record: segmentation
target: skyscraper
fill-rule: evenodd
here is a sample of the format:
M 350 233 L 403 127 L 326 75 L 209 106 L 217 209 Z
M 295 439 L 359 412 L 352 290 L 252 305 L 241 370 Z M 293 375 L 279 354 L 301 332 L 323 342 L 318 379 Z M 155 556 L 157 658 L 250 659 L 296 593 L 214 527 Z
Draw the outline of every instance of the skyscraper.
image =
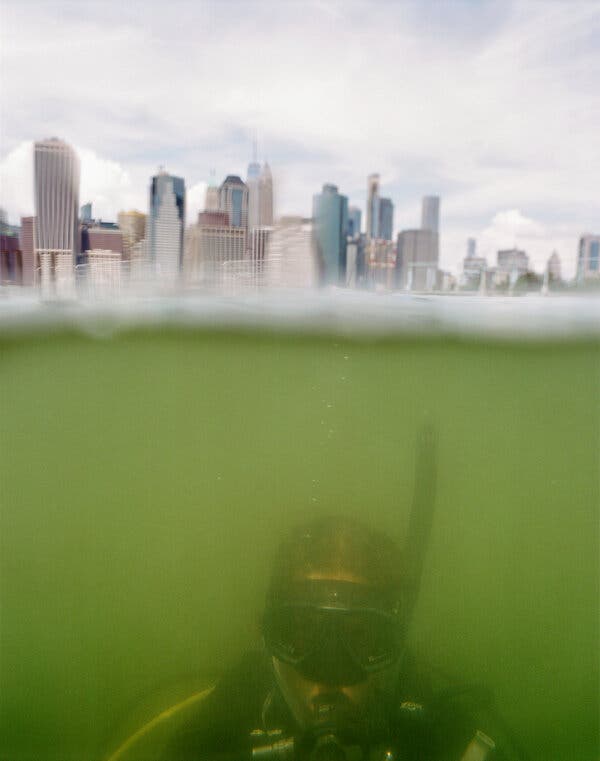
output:
M 261 167 L 254 156 L 254 160 L 248 165 L 247 177 L 248 197 L 248 228 L 252 230 L 259 227 L 260 223 L 260 183 Z
M 430 230 L 417 229 L 419 230 L 405 230 L 399 233 L 397 241 L 396 266 L 396 283 L 397 287 L 408 290 L 431 291 L 436 285 L 438 265 L 438 258 L 437 233 Z
M 348 208 L 347 197 L 339 194 L 337 186 L 330 184 L 325 184 L 321 194 L 314 195 L 313 202 L 313 215 L 316 251 L 319 264 L 322 284 L 339 284 L 345 281 Z
M 148 252 L 151 265 L 162 281 L 169 282 L 176 280 L 182 267 L 185 212 L 185 184 L 182 178 L 172 176 L 163 170 L 151 180 L 148 225 Z
M 91 222 L 93 218 L 92 215 L 92 204 L 93 203 L 89 202 L 81 206 L 80 213 L 80 220 L 82 223 Z
M 366 216 L 366 232 L 367 238 L 379 238 L 379 174 L 373 174 L 368 177 L 367 205 Z
M 78 250 L 78 228 L 80 165 L 76 152 L 67 144 L 56 137 L 48 140 L 36 142 L 34 146 L 34 188 L 36 213 L 35 238 L 35 256 L 39 282 L 44 292 L 59 295 L 71 295 L 75 285 L 74 269 Z
M 273 186 L 271 170 L 267 162 L 261 166 L 257 159 L 256 140 L 253 147 L 253 159 L 248 166 L 247 177 L 248 199 L 248 230 L 251 231 L 260 228 L 270 228 L 273 224 Z
M 582 280 L 600 277 L 600 235 L 586 234 L 580 238 L 579 244 L 577 266 L 577 279 Z
M 265 162 L 261 170 L 259 181 L 259 196 L 260 200 L 259 217 L 259 225 L 262 227 L 269 227 L 273 225 L 274 212 L 273 211 L 273 182 L 271 170 L 269 164 Z
M 211 170 L 210 178 L 205 195 L 205 203 L 204 207 L 206 211 L 219 211 L 219 189 L 216 184 L 214 177 L 214 170 Z
M 421 229 L 439 233 L 439 220 L 440 200 L 438 196 L 425 196 L 422 200 L 422 214 Z
M 382 240 L 391 241 L 393 236 L 393 222 L 394 206 L 390 198 L 379 198 L 379 216 L 378 233 L 377 237 Z
M 35 256 L 34 251 L 35 229 L 36 217 L 30 216 L 21 218 L 20 246 L 22 251 L 23 279 L 23 285 L 29 286 L 34 284 L 35 280 Z
M 347 233 L 349 237 L 354 238 L 360 235 L 361 231 L 361 218 L 362 216 L 361 211 L 358 207 L 350 206 L 348 210 L 348 228 Z
M 247 229 L 248 225 L 248 188 L 238 175 L 228 175 L 219 188 L 219 210 L 227 212 L 229 219 L 230 226 Z
M 476 238 L 467 238 L 467 258 L 472 258 L 476 256 Z

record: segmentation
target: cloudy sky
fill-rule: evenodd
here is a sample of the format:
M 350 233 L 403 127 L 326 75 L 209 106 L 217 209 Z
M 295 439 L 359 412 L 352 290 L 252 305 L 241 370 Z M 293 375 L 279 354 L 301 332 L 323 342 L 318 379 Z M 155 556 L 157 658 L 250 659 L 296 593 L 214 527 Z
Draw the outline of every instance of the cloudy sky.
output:
M 76 147 L 82 160 L 81 201 L 92 200 L 96 216 L 111 220 L 122 207 L 146 210 L 148 179 L 160 165 L 187 180 L 189 219 L 199 210 L 211 168 L 219 182 L 229 172 L 245 177 L 254 134 L 258 134 L 260 157 L 269 161 L 275 174 L 276 213 L 310 214 L 312 194 L 331 181 L 364 211 L 367 174 L 380 172 L 383 193 L 395 201 L 395 231 L 419 225 L 421 195 L 438 193 L 442 198 L 442 266 L 456 271 L 465 252 L 466 237 L 477 237 L 479 251 L 494 263 L 497 247 L 517 245 L 526 249 L 539 270 L 554 248 L 559 252 L 567 276 L 573 273 L 577 237 L 584 231 L 600 232 L 600 1 L 426 0 L 280 0 L 276 1 L 128 0 L 0 0 L 1 60 L 0 77 L 0 202 L 13 222 L 32 211 L 32 140 L 58 135 Z

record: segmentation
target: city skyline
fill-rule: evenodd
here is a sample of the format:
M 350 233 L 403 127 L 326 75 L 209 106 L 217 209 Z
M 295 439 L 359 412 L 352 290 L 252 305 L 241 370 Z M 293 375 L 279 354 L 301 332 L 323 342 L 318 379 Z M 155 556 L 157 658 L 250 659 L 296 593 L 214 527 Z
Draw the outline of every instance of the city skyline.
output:
M 336 2 L 309 3 L 310 13 L 297 3 L 176 4 L 182 13 L 169 13 L 156 2 L 124 8 L 113 3 L 67 5 L 4 1 L 2 7 L 3 69 L 0 203 L 13 223 L 33 213 L 31 147 L 34 140 L 56 134 L 77 149 L 82 165 L 81 199 L 92 201 L 99 217 L 114 219 L 121 209 L 145 210 L 149 179 L 160 164 L 187 183 L 188 224 L 202 207 L 211 167 L 221 179 L 231 173 L 243 177 L 258 133 L 258 160 L 273 168 L 277 215 L 310 215 L 312 196 L 326 183 L 334 184 L 366 216 L 366 175 L 381 173 L 380 194 L 391 199 L 395 208 L 394 233 L 419 226 L 421 197 L 434 194 L 443 198 L 439 266 L 459 272 L 467 237 L 476 238 L 482 257 L 514 245 L 527 250 L 536 269 L 557 249 L 567 276 L 573 276 L 579 235 L 596 230 L 600 212 L 597 184 L 600 161 L 595 138 L 600 102 L 595 84 L 600 76 L 600 57 L 594 35 L 600 30 L 600 8 L 589 3 L 456 2 L 443 4 Z M 45 75 L 43 88 L 38 72 L 43 59 Z

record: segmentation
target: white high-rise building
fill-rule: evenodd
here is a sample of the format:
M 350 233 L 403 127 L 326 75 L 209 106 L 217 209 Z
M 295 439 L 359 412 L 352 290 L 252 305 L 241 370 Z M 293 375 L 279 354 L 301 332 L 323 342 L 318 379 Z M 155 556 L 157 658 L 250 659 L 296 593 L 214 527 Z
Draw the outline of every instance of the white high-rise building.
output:
M 248 166 L 246 183 L 248 196 L 247 207 L 247 225 L 250 236 L 249 245 L 250 250 L 256 247 L 256 241 L 251 239 L 252 230 L 269 229 L 273 226 L 273 181 L 270 167 L 266 162 L 261 166 L 257 158 L 257 144 L 254 140 L 253 151 L 253 158 Z
M 74 294 L 76 257 L 78 252 L 80 162 L 73 148 L 56 137 L 48 140 L 36 142 L 34 148 L 34 188 L 36 216 L 34 247 L 37 280 L 44 295 L 69 297 Z
M 162 170 L 158 175 L 152 178 L 150 190 L 150 207 L 148 221 L 148 249 L 151 265 L 160 281 L 166 283 L 173 283 L 178 279 L 183 263 L 183 244 L 185 209 L 185 185 L 183 179 L 170 175 Z

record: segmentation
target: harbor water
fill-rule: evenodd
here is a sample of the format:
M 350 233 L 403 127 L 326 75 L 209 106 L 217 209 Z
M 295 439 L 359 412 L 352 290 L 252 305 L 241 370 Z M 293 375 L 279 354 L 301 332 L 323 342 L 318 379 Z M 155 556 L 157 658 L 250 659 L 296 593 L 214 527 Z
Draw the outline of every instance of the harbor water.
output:
M 168 304 L 157 310 L 145 304 L 121 313 L 25 306 L 1 313 L 0 634 L 0 758 L 7 761 L 105 760 L 129 736 L 163 710 L 212 683 L 239 654 L 260 642 L 259 621 L 269 567 L 277 543 L 289 528 L 314 515 L 350 515 L 404 542 L 415 485 L 416 441 L 424 426 L 433 432 L 437 446 L 435 511 L 419 596 L 408 636 L 412 647 L 438 670 L 493 689 L 496 706 L 532 760 L 593 761 L 598 758 L 598 523 L 600 442 L 600 347 L 596 304 L 577 312 L 571 321 L 547 317 L 558 300 L 530 312 L 518 298 L 492 315 L 486 306 L 383 300 L 295 309 L 283 300 L 270 311 L 256 303 L 216 304 L 198 313 Z M 145 758 L 159 752 L 163 736 L 146 741 Z

